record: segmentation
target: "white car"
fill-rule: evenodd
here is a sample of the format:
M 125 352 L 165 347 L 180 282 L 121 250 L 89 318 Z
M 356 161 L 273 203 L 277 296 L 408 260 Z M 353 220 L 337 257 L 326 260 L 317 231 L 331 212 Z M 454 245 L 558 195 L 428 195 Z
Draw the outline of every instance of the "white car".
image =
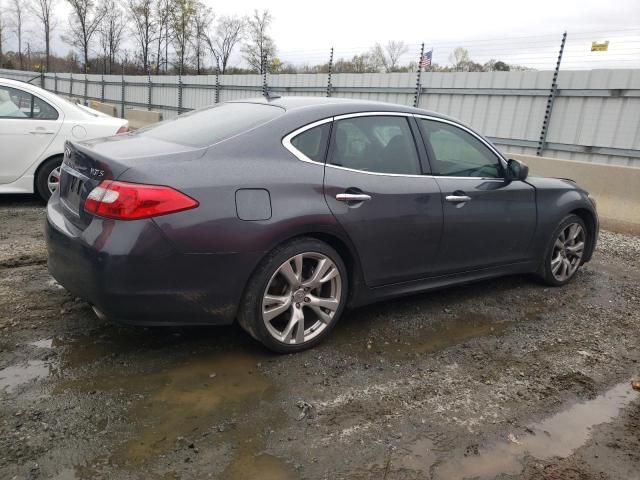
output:
M 112 117 L 92 109 L 72 103 L 59 96 L 31 84 L 0 77 L 0 193 L 36 193 L 46 201 L 58 187 L 65 140 L 87 140 L 100 137 L 110 136 L 128 131 L 128 121 Z

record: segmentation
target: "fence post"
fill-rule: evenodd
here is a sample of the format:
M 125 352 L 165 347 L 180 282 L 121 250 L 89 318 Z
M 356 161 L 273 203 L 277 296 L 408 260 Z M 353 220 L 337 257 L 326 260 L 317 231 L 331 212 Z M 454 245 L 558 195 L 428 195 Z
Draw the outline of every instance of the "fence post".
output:
M 57 73 L 54 73 L 54 92 L 57 96 L 58 92 L 58 80 Z
M 69 97 L 72 98 L 73 96 L 73 74 L 71 71 L 70 75 L 69 86 Z
M 44 68 L 41 72 L 41 88 L 45 89 L 45 75 Z
M 220 99 L 220 90 L 219 75 L 220 73 L 219 60 L 216 54 L 216 63 L 215 84 L 215 103 L 219 103 Z
M 421 65 L 424 54 L 424 41 L 421 45 L 420 55 L 418 63 L 417 77 L 415 93 L 414 98 L 414 102 L 413 106 L 418 109 L 421 90 L 421 77 L 422 69 Z
M 121 111 L 120 116 L 121 118 L 125 118 L 125 92 L 126 88 L 125 81 L 125 62 L 123 61 L 121 80 Z
M 104 74 L 102 74 L 101 79 L 101 102 L 104 103 L 105 99 L 105 83 Z
M 84 104 L 85 106 L 88 105 L 88 81 L 87 74 L 85 74 L 84 79 Z
M 183 97 L 183 89 L 182 78 L 181 74 L 179 74 L 178 79 L 178 115 L 182 113 Z
M 328 75 L 327 88 L 326 97 L 331 97 L 332 89 L 331 79 L 332 75 L 333 57 L 334 53 L 334 49 L 332 46 L 330 52 L 330 57 L 328 67 Z
M 262 63 L 263 83 L 263 96 L 268 97 L 267 73 L 267 56 L 265 53 L 262 58 Z
M 151 111 L 152 107 L 152 87 L 153 89 L 152 82 L 150 73 L 150 69 L 148 72 L 148 81 L 147 102 L 147 106 L 149 111 Z
M 544 119 L 542 124 L 540 136 L 536 153 L 537 156 L 542 156 L 546 143 L 546 139 L 553 106 L 557 90 L 557 81 L 567 34 L 566 30 L 563 34 L 560 48 L 551 86 L 550 92 L 548 96 Z

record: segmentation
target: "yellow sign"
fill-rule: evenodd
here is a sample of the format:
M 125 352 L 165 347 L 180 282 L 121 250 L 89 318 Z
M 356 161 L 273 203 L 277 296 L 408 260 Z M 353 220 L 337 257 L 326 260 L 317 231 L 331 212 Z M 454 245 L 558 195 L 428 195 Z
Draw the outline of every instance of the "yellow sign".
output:
M 591 50 L 592 52 L 597 51 L 608 51 L 609 41 L 605 41 L 604 43 L 592 42 Z

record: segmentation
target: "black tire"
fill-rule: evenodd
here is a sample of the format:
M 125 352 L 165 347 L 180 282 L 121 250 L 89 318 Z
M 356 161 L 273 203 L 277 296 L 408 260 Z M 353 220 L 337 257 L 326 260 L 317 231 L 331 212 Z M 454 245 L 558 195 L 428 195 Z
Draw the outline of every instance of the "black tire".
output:
M 37 172 L 35 182 L 35 189 L 37 194 L 44 202 L 48 201 L 52 194 L 48 186 L 48 179 L 52 172 L 61 165 L 63 158 L 60 156 L 48 159 L 40 166 Z
M 311 348 L 325 339 L 336 325 L 344 309 L 348 293 L 348 277 L 345 265 L 339 254 L 330 246 L 323 242 L 312 238 L 302 237 L 283 244 L 272 251 L 261 263 L 249 281 L 244 294 L 238 315 L 238 322 L 243 329 L 269 349 L 278 353 L 293 353 Z M 326 257 L 333 262 L 339 273 L 340 285 L 339 303 L 332 318 L 314 338 L 298 344 L 283 343 L 272 335 L 263 320 L 263 297 L 276 273 L 285 262 L 299 254 L 319 254 Z M 292 315 L 288 309 L 282 316 Z
M 544 283 L 550 286 L 560 286 L 565 285 L 573 280 L 580 267 L 584 263 L 583 258 L 590 241 L 589 232 L 583 220 L 578 216 L 574 214 L 570 214 L 563 219 L 554 230 L 552 234 L 545 252 L 544 258 L 539 270 L 538 275 Z M 577 265 L 574 271 L 565 279 L 558 279 L 554 274 L 552 270 L 552 263 L 554 251 L 554 246 L 560 235 L 564 230 L 572 224 L 577 224 L 581 227 L 584 234 L 583 242 L 584 244 L 581 258 L 577 260 Z

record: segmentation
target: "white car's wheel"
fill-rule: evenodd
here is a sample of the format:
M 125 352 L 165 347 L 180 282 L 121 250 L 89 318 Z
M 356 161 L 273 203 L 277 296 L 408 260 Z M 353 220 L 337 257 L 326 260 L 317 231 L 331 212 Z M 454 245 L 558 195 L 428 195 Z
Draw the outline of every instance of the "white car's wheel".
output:
M 55 157 L 46 161 L 38 170 L 35 183 L 36 189 L 36 193 L 46 202 L 59 186 L 62 157 Z

